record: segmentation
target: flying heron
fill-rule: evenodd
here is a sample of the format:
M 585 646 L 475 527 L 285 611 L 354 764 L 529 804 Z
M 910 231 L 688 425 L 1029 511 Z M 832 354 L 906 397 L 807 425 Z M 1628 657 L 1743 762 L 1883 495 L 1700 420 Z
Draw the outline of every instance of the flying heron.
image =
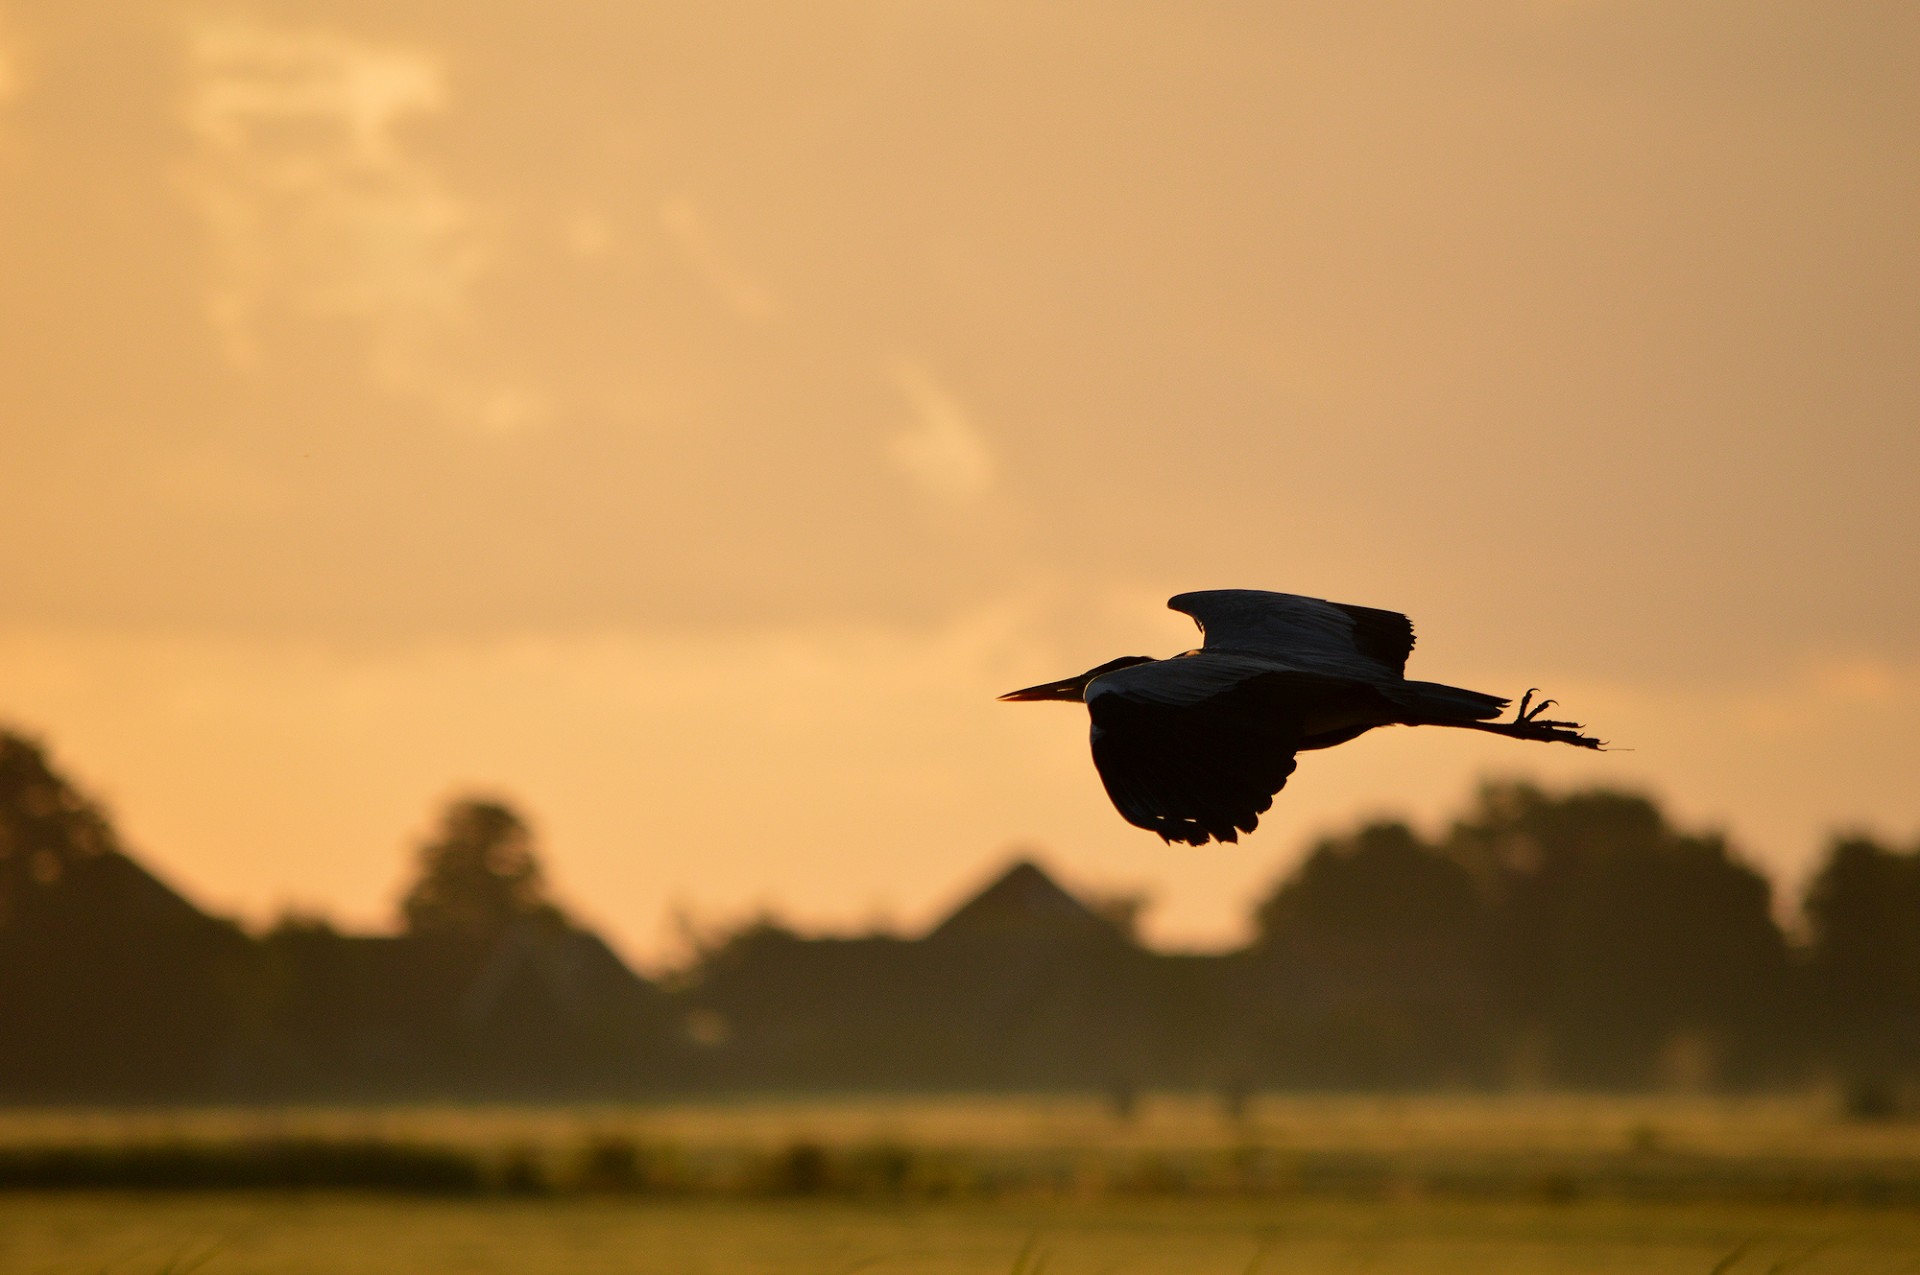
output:
M 1203 647 L 1166 659 L 1134 655 L 1109 661 L 1075 677 L 1010 692 L 1003 701 L 1067 700 L 1084 702 L 1090 711 L 1092 755 L 1107 792 L 1124 819 L 1173 843 L 1237 842 L 1239 832 L 1251 832 L 1295 768 L 1296 753 L 1335 746 L 1384 725 L 1449 726 L 1596 749 L 1604 746 L 1577 723 L 1543 718 L 1555 700 L 1533 701 L 1534 689 L 1525 693 L 1512 721 L 1496 721 L 1509 699 L 1437 683 L 1406 680 L 1403 668 L 1415 642 L 1411 620 L 1395 612 L 1295 595 L 1253 590 L 1212 590 L 1175 595 L 1167 605 L 1194 618 L 1204 636 Z

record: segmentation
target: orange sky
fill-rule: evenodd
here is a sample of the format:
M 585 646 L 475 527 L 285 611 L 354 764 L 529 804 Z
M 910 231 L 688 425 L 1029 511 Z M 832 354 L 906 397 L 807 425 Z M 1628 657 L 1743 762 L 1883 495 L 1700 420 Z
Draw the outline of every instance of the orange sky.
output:
M 671 907 L 715 923 L 768 903 L 809 924 L 920 923 L 1017 845 L 1039 847 L 1075 882 L 1153 890 L 1150 933 L 1172 942 L 1223 942 L 1308 836 L 1369 812 L 1439 818 L 1485 773 L 1649 786 L 1791 881 L 1840 824 L 1910 836 L 1920 824 L 1920 524 L 1910 504 L 1920 449 L 1920 6 L 1528 0 L 1450 4 L 536 3 L 468 0 L 158 3 L 0 0 L 0 718 L 42 734 L 152 863 L 207 904 L 262 919 L 287 903 L 381 924 L 436 802 L 473 786 L 504 793 L 533 816 L 562 896 L 641 958 L 669 951 Z M 1171 850 L 1119 821 L 1097 786 L 1077 708 L 996 705 L 992 695 L 1128 653 L 1170 654 L 1194 643 L 1166 595 L 1217 586 L 1270 587 L 1407 610 L 1421 628 L 1413 673 L 1509 694 L 1539 684 L 1628 752 L 1599 756 L 1437 732 L 1386 732 L 1306 760 L 1258 834 L 1240 847 Z

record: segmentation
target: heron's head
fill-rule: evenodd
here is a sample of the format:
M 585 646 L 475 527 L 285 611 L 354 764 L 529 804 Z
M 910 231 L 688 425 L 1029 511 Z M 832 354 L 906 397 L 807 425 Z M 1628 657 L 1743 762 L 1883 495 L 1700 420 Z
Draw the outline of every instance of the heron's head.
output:
M 1155 661 L 1155 657 L 1129 656 L 1109 661 L 1077 676 L 1059 681 L 1016 690 L 999 696 L 998 700 L 1014 702 L 1050 700 L 1083 701 L 1088 684 L 1097 677 L 1121 668 Z

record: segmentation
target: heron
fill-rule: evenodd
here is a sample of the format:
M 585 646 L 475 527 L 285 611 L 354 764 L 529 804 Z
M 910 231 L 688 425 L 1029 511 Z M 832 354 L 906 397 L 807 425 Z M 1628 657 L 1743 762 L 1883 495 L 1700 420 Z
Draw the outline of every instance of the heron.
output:
M 1524 694 L 1511 721 L 1498 721 L 1511 699 L 1403 676 L 1415 639 L 1411 621 L 1401 613 L 1284 593 L 1232 588 L 1184 593 L 1169 599 L 1168 608 L 1192 617 L 1203 635 L 1203 646 L 1166 659 L 1135 655 L 1108 661 L 1074 677 L 1008 692 L 1000 701 L 1078 701 L 1089 708 L 1093 760 L 1109 797 L 1125 820 L 1173 842 L 1199 846 L 1251 833 L 1295 769 L 1297 753 L 1336 746 L 1383 725 L 1445 726 L 1594 749 L 1605 747 L 1580 724 L 1543 716 L 1557 701 Z

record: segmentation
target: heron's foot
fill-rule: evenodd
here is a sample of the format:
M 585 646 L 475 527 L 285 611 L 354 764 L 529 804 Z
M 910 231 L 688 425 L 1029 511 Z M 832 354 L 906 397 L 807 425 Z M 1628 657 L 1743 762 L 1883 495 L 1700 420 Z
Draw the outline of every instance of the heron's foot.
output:
M 1516 724 L 1523 724 L 1531 722 L 1538 717 L 1548 708 L 1558 703 L 1552 699 L 1544 699 L 1537 705 L 1533 704 L 1533 696 L 1538 692 L 1538 688 L 1529 688 L 1524 694 L 1516 712 Z
M 1529 688 L 1524 695 L 1516 711 L 1515 725 L 1539 728 L 1545 730 L 1561 730 L 1578 732 L 1584 729 L 1583 725 L 1577 722 L 1547 719 L 1543 715 L 1547 709 L 1556 705 L 1557 701 L 1550 698 L 1543 699 L 1536 704 L 1532 701 L 1539 688 Z

